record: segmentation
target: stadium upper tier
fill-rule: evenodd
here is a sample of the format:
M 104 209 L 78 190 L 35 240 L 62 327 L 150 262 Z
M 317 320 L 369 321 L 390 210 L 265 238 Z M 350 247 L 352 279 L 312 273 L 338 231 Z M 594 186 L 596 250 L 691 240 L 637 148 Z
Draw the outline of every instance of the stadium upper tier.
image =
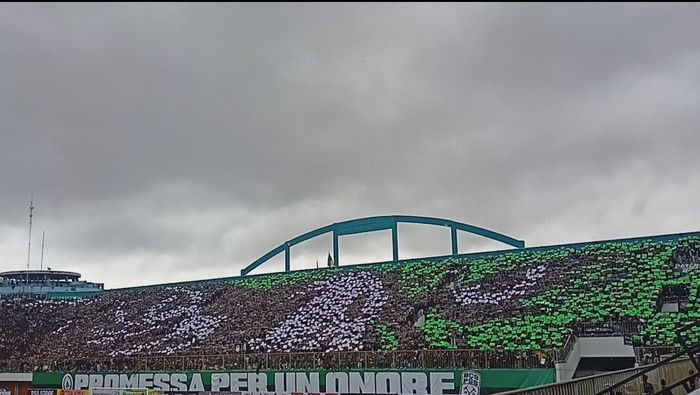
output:
M 626 322 L 642 329 L 636 339 L 644 345 L 673 345 L 677 342 L 674 329 L 691 320 L 699 320 L 698 293 L 700 286 L 700 233 L 552 247 L 546 247 L 390 263 L 333 268 L 108 291 L 97 297 L 74 300 L 0 300 L 0 360 L 40 361 L 40 365 L 73 358 L 94 361 L 106 361 L 138 355 L 202 355 L 385 350 L 464 349 L 534 351 L 559 349 L 581 324 L 612 321 Z M 688 334 L 693 341 L 700 341 L 700 332 Z

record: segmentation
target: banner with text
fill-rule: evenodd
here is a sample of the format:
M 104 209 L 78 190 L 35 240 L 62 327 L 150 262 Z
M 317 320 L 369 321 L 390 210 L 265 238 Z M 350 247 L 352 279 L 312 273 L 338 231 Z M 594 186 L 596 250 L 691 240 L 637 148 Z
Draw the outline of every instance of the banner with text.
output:
M 390 394 L 413 395 L 486 395 L 500 391 L 553 383 L 555 379 L 554 369 L 497 369 L 475 370 L 368 370 L 333 371 L 319 370 L 285 371 L 166 372 L 98 373 L 35 372 L 33 376 L 33 387 L 70 389 L 107 388 L 141 388 L 168 393 L 188 393 L 193 394 L 203 392 L 230 393 L 234 395 L 328 394 Z

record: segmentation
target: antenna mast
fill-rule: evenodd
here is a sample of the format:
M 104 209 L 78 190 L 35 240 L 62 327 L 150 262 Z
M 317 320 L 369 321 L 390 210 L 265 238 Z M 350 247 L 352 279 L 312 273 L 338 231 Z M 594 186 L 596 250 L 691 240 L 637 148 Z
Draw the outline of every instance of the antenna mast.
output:
M 33 198 L 34 197 L 30 198 L 30 203 L 29 224 L 29 234 L 28 249 L 27 266 L 27 270 L 31 269 L 30 268 L 30 263 L 31 243 L 31 242 L 32 220 L 34 207 L 33 202 Z
M 41 255 L 41 259 L 40 270 L 43 270 L 44 251 L 45 231 L 44 230 L 42 233 L 42 244 Z

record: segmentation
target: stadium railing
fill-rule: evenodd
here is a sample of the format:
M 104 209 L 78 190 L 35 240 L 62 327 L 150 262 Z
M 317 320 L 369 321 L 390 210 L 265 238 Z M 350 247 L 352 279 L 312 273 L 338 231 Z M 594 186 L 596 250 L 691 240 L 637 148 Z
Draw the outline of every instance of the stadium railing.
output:
M 671 355 L 680 351 L 683 350 L 683 347 L 677 346 L 655 346 L 653 347 L 639 347 L 635 348 L 635 355 L 640 365 L 648 365 L 652 364 L 657 363 L 662 360 L 666 356 Z
M 645 369 L 647 367 L 636 367 L 614 372 L 600 374 L 571 380 L 563 382 L 525 389 L 516 390 L 499 393 L 499 395 L 563 395 L 582 394 L 591 395 L 609 388 L 615 384 L 623 380 L 631 377 Z M 664 378 L 670 382 L 687 376 L 688 371 L 694 367 L 689 359 L 681 359 L 673 362 L 665 366 L 657 372 L 649 372 L 649 382 L 653 384 L 655 388 L 660 388 L 660 379 Z M 641 377 L 625 384 L 624 386 L 617 389 L 622 395 L 637 395 L 642 393 L 642 381 Z
M 569 355 L 573 349 L 576 339 L 576 335 L 569 335 L 562 349 L 557 351 L 557 357 L 556 362 L 564 362 L 568 359 Z
M 548 350 L 527 352 L 503 350 L 454 349 L 450 350 L 373 351 L 278 353 L 262 353 L 258 354 L 240 353 L 209 355 L 159 356 L 145 356 L 102 358 L 78 358 L 64 357 L 54 360 L 0 361 L 0 370 L 16 372 L 39 371 L 135 371 L 172 370 L 208 370 L 231 369 L 251 370 L 266 369 L 359 369 L 363 368 L 420 369 L 442 369 L 447 368 L 466 369 L 513 368 L 552 368 L 562 354 L 562 350 Z
M 574 330 L 575 334 L 579 337 L 601 337 L 612 336 L 635 335 L 639 334 L 648 325 L 645 323 L 633 320 L 628 320 L 626 321 L 612 321 L 590 322 L 585 322 L 575 325 Z

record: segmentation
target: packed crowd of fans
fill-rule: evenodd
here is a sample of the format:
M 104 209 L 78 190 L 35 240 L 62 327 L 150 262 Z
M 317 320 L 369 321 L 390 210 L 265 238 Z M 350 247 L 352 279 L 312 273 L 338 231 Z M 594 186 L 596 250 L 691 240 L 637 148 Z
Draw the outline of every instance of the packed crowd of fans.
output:
M 183 286 L 168 286 L 110 291 L 98 297 L 74 300 L 0 300 L 0 369 L 19 363 L 25 369 L 74 369 L 102 367 L 118 370 L 141 368 L 178 369 L 209 367 L 265 368 L 270 367 L 513 367 L 552 366 L 568 339 L 583 323 L 613 320 L 635 324 L 639 344 L 661 346 L 678 344 L 674 329 L 700 317 L 696 304 L 700 287 L 700 240 L 695 237 L 675 240 L 608 243 L 595 243 L 577 249 L 569 248 L 519 251 L 465 258 L 329 269 L 241 278 Z M 687 298 L 685 311 L 676 313 L 660 312 L 659 299 L 679 287 L 685 291 L 673 294 Z M 688 333 L 690 340 L 700 340 L 700 333 Z
M 256 338 L 249 341 L 249 348 L 253 351 L 313 351 L 325 348 L 325 351 L 358 351 L 364 348 L 363 341 L 364 335 L 368 328 L 374 327 L 387 300 L 386 292 L 380 279 L 370 271 L 357 271 L 341 276 L 337 276 L 312 284 L 310 289 L 322 292 L 277 327 L 267 333 L 264 339 Z

